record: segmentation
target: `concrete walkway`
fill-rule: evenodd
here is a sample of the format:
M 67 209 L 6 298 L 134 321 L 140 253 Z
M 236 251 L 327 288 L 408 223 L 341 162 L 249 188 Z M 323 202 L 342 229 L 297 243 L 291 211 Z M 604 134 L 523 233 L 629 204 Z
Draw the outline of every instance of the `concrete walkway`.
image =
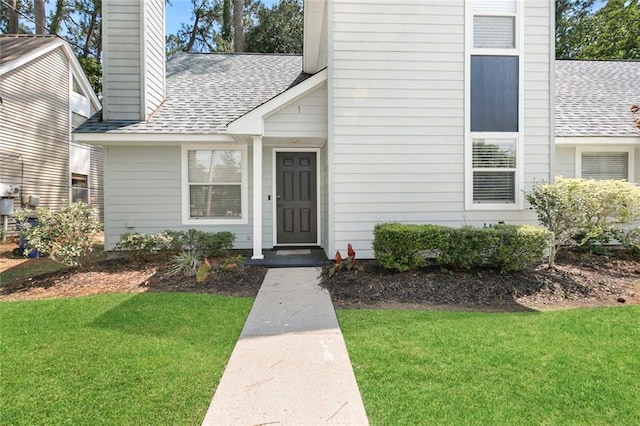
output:
M 334 424 L 367 425 L 368 421 L 345 345 L 328 291 L 319 287 L 320 268 L 269 269 L 205 417 L 202 425 L 301 425 Z

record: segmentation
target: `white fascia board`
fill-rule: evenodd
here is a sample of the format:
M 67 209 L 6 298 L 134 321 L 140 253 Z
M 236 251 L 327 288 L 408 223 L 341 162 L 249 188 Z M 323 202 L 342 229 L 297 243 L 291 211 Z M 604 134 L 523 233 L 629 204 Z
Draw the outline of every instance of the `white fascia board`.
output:
M 108 146 L 115 145 L 173 145 L 189 143 L 217 143 L 221 142 L 228 143 L 237 143 L 235 139 L 228 135 L 222 134 L 217 134 L 213 135 L 207 134 L 157 134 L 135 133 L 73 133 L 73 141 L 81 143 L 86 143 L 94 145 Z
M 327 80 L 327 70 L 324 69 L 292 88 L 285 91 L 239 118 L 231 122 L 228 126 L 227 133 L 237 135 L 264 135 L 264 119 L 280 110 L 296 100 L 304 96 L 317 88 Z
M 64 51 L 70 62 L 73 73 L 81 87 L 82 87 L 83 91 L 97 111 L 101 110 L 102 106 L 87 77 L 70 46 L 66 43 L 63 43 L 62 46 Z
M 324 10 L 326 4 L 326 0 L 304 0 L 303 10 L 304 14 L 303 18 L 304 22 L 303 43 L 303 71 L 310 73 L 317 72 L 319 57 L 322 29 Z
M 92 88 L 74 53 L 68 44 L 62 39 L 56 38 L 46 45 L 27 54 L 15 60 L 0 66 L 0 76 L 24 65 L 60 47 L 62 48 L 69 61 L 73 72 L 82 88 L 97 110 L 101 110 L 101 105 L 98 98 Z
M 556 145 L 563 145 L 567 146 L 578 145 L 636 145 L 640 144 L 640 135 L 636 136 L 591 136 L 561 137 L 556 137 L 555 140 Z

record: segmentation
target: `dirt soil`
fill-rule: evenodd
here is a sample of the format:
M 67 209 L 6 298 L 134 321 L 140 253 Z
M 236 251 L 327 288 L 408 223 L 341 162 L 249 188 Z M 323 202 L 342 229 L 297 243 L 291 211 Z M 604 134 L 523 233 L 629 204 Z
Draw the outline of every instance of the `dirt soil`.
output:
M 364 272 L 340 272 L 328 279 L 328 267 L 322 271 L 322 283 L 330 292 L 336 307 L 353 308 L 398 308 L 500 311 L 544 310 L 569 308 L 640 304 L 640 260 L 624 252 L 616 252 L 614 257 L 568 251 L 560 254 L 555 270 L 543 264 L 529 270 L 509 274 L 487 269 L 467 271 L 446 271 L 434 266 L 415 271 L 400 273 L 383 270 L 373 261 L 363 261 Z M 266 268 L 240 264 L 231 271 L 214 273 L 203 283 L 197 283 L 194 277 L 170 275 L 166 260 L 155 259 L 144 262 L 132 262 L 122 258 L 107 260 L 84 267 L 40 275 L 24 280 L 7 281 L 0 283 L 0 300 L 25 300 L 58 297 L 70 297 L 113 292 L 187 292 L 210 293 L 239 296 L 255 296 L 266 273 Z M 0 272 L 17 266 L 34 265 L 43 259 L 27 260 L 11 256 L 4 246 L 0 246 Z

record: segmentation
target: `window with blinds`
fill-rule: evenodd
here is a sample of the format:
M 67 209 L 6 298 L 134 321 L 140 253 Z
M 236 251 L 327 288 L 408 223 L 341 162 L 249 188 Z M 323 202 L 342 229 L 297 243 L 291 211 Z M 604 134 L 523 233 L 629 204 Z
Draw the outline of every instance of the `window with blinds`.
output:
M 583 152 L 581 158 L 581 174 L 582 178 L 600 179 L 617 179 L 628 180 L 629 174 L 629 156 L 628 152 Z
M 191 219 L 237 219 L 242 217 L 242 150 L 189 150 L 187 154 L 189 198 L 189 211 Z
M 516 140 L 499 140 L 473 139 L 472 165 L 473 171 L 473 202 L 478 203 L 515 203 L 516 179 Z
M 517 5 L 516 0 L 475 0 L 473 8 L 473 46 L 477 48 L 512 49 L 516 48 L 516 21 Z

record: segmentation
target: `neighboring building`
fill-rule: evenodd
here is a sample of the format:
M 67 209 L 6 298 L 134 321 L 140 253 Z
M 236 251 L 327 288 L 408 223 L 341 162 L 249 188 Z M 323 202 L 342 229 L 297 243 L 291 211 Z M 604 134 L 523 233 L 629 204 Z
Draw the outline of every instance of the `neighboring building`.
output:
M 71 49 L 65 41 L 55 36 L 29 35 L 0 35 L 0 170 L 0 187 L 20 188 L 14 192 L 14 208 L 19 208 L 38 197 L 40 206 L 56 209 L 75 201 L 85 201 L 97 206 L 102 212 L 102 151 L 100 147 L 71 142 L 71 131 L 100 109 L 100 103 Z
M 640 61 L 556 61 L 556 101 L 555 120 L 556 164 L 555 175 L 565 177 L 611 179 L 623 179 L 640 184 L 640 120 L 633 110 L 634 106 L 640 106 Z
M 194 228 L 210 231 L 228 230 L 237 234 L 236 247 L 254 249 L 254 259 L 275 245 L 320 245 L 329 256 L 351 242 L 361 257 L 372 257 L 373 227 L 379 222 L 434 223 L 454 226 L 491 224 L 501 221 L 515 224 L 536 223 L 536 214 L 527 207 L 524 195 L 537 182 L 551 180 L 553 151 L 552 102 L 554 3 L 550 0 L 406 1 L 306 0 L 304 6 L 304 53 L 303 57 L 240 54 L 180 55 L 164 63 L 164 1 L 104 0 L 103 5 L 104 109 L 75 132 L 75 140 L 102 145 L 105 149 L 106 245 L 112 248 L 122 233 Z

